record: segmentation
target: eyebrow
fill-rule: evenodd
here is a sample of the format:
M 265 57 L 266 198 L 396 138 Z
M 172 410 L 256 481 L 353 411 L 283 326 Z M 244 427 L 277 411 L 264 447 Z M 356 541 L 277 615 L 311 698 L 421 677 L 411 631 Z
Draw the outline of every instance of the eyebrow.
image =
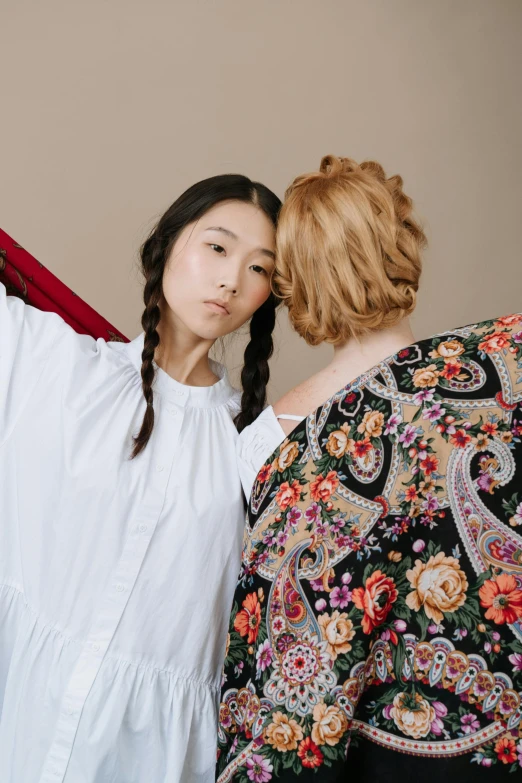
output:
M 238 236 L 230 230 L 220 226 L 214 226 L 204 229 L 207 231 L 217 231 L 222 233 L 236 241 L 240 240 Z M 275 261 L 275 253 L 265 248 L 258 248 L 259 251 L 264 255 Z

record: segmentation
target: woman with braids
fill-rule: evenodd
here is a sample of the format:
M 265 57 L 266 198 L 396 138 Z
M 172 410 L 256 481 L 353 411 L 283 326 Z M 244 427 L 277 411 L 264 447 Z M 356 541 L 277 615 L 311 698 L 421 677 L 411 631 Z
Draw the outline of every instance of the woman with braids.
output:
M 235 454 L 237 435 L 264 407 L 276 301 L 270 290 L 279 200 L 269 189 L 242 176 L 226 175 L 202 181 L 187 190 L 165 213 L 141 249 L 144 284 L 143 334 L 127 345 L 79 335 L 55 314 L 34 309 L 0 288 L 0 476 L 0 781 L 7 783 L 204 783 L 214 780 L 217 708 L 229 610 L 240 559 L 244 507 Z M 208 358 L 214 341 L 249 322 L 251 338 L 245 353 L 242 396 L 231 387 L 223 367 Z
M 318 171 L 297 178 L 287 192 L 278 225 L 274 288 L 288 308 L 292 325 L 309 344 L 330 343 L 335 348 L 330 364 L 267 410 L 238 436 L 238 454 L 245 492 L 252 490 L 240 575 L 231 615 L 220 710 L 218 783 L 272 783 L 276 781 L 382 783 L 507 780 L 522 765 L 522 314 L 508 315 L 414 342 L 407 318 L 415 307 L 424 238 L 398 176 L 387 178 L 380 164 L 327 156 Z

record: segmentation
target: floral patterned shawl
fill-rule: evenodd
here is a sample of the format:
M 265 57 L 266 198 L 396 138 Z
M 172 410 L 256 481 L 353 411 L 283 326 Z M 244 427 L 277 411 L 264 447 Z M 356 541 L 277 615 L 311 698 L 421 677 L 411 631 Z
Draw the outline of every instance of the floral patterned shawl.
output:
M 507 779 L 508 773 L 522 770 L 522 314 L 457 329 L 407 347 L 340 391 L 293 431 L 258 473 L 251 500 L 240 576 L 231 617 L 220 709 L 218 774 L 220 783 L 267 783 L 271 781 L 403 781 L 418 774 L 425 781 Z

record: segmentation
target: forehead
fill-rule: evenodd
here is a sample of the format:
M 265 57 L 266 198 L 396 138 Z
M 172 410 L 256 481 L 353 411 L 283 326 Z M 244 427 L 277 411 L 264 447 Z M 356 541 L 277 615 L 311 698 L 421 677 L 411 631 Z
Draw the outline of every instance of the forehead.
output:
M 230 231 L 237 236 L 239 241 L 254 247 L 261 247 L 273 251 L 275 247 L 275 228 L 271 221 L 261 208 L 255 205 L 238 201 L 230 200 L 214 206 L 203 215 L 198 222 L 198 231 L 205 231 L 212 227 L 219 227 Z

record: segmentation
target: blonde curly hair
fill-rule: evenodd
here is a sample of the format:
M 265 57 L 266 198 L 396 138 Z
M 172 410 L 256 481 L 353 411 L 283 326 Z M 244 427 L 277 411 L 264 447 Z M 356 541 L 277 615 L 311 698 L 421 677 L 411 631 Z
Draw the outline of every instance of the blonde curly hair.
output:
M 414 310 L 421 271 L 421 250 L 426 244 L 425 234 L 412 215 L 412 201 L 403 191 L 403 180 L 398 175 L 387 178 L 381 165 L 374 161 L 358 163 L 351 159 L 329 155 L 322 158 L 319 171 L 297 177 L 286 192 L 277 230 L 277 259 L 273 282 L 274 290 L 287 306 L 292 326 L 311 346 L 323 343 L 340 344 L 352 337 L 393 326 Z

